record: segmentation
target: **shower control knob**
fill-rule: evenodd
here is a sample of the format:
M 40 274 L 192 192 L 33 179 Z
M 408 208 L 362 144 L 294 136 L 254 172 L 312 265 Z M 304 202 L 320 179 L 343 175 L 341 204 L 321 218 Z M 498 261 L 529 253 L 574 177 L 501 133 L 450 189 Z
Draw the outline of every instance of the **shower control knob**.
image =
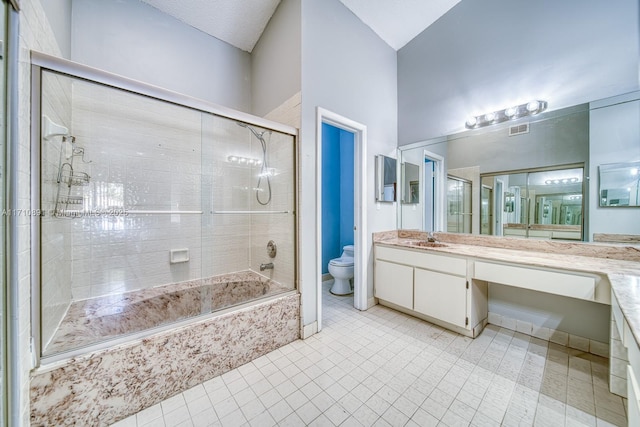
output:
M 270 240 L 267 244 L 267 255 L 271 258 L 275 258 L 277 253 L 277 247 L 274 241 L 272 240 Z

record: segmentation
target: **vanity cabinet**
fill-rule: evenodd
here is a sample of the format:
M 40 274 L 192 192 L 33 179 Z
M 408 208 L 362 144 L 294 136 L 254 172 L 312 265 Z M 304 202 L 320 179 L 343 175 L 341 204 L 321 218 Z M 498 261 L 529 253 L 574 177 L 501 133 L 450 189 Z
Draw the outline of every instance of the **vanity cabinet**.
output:
M 634 336 L 628 323 L 623 315 L 616 296 L 612 290 L 611 302 L 612 327 L 610 365 L 611 369 L 610 374 L 610 390 L 611 392 L 628 398 L 627 406 L 628 426 L 640 426 L 640 348 L 637 341 Z M 620 378 L 621 374 L 625 376 L 626 384 L 626 389 L 623 393 L 619 388 L 624 385 Z
M 413 267 L 408 266 L 386 261 L 380 260 L 376 261 L 375 272 L 376 283 L 375 292 L 376 297 L 390 302 L 404 308 L 413 309 L 414 271 Z
M 431 253 L 418 249 L 396 248 L 375 244 L 374 295 L 381 304 L 426 320 L 470 337 L 474 337 L 479 334 L 486 323 L 487 315 L 487 283 L 468 280 L 468 268 L 466 259 L 452 256 Z
M 465 327 L 468 321 L 466 301 L 467 288 L 466 286 L 467 282 L 466 277 L 462 277 L 426 270 L 419 268 L 414 268 L 414 310 L 419 313 L 436 318 L 460 327 Z

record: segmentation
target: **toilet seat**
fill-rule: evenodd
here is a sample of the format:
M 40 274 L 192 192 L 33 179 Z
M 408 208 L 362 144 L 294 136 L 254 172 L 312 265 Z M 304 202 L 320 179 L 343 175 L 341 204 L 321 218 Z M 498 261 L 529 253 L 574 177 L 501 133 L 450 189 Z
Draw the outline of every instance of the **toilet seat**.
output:
M 330 260 L 329 264 L 332 265 L 339 267 L 351 267 L 355 264 L 352 257 L 339 257 L 341 258 L 337 258 Z

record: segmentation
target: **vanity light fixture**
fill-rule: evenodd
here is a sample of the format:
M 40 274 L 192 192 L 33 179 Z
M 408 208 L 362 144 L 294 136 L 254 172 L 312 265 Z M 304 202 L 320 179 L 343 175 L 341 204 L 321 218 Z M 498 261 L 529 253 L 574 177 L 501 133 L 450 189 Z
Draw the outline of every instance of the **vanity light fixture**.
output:
M 547 185 L 551 185 L 556 184 L 554 185 L 565 184 L 571 184 L 580 182 L 579 178 L 574 177 L 572 178 L 550 179 L 546 180 L 545 183 Z
M 538 114 L 546 110 L 548 105 L 546 101 L 534 100 L 527 103 L 515 106 L 509 107 L 505 109 L 469 117 L 465 124 L 466 128 L 473 129 L 499 123 L 524 117 Z
M 262 161 L 257 159 L 249 158 L 238 156 L 231 155 L 227 157 L 227 161 L 231 163 L 237 163 L 235 164 L 254 166 L 258 166 L 262 164 Z

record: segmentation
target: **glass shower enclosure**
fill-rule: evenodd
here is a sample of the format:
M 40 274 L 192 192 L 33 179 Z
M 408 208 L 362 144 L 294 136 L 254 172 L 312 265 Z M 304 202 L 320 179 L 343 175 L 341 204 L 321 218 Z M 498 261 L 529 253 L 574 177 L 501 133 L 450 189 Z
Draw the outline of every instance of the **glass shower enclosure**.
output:
M 83 67 L 38 54 L 33 67 L 34 93 L 39 94 L 31 118 L 40 125 L 34 141 L 38 188 L 33 201 L 41 213 L 34 224 L 36 273 L 40 356 L 44 358 L 65 354 L 76 354 L 153 329 L 171 327 L 187 320 L 296 289 L 296 200 L 295 129 Z

